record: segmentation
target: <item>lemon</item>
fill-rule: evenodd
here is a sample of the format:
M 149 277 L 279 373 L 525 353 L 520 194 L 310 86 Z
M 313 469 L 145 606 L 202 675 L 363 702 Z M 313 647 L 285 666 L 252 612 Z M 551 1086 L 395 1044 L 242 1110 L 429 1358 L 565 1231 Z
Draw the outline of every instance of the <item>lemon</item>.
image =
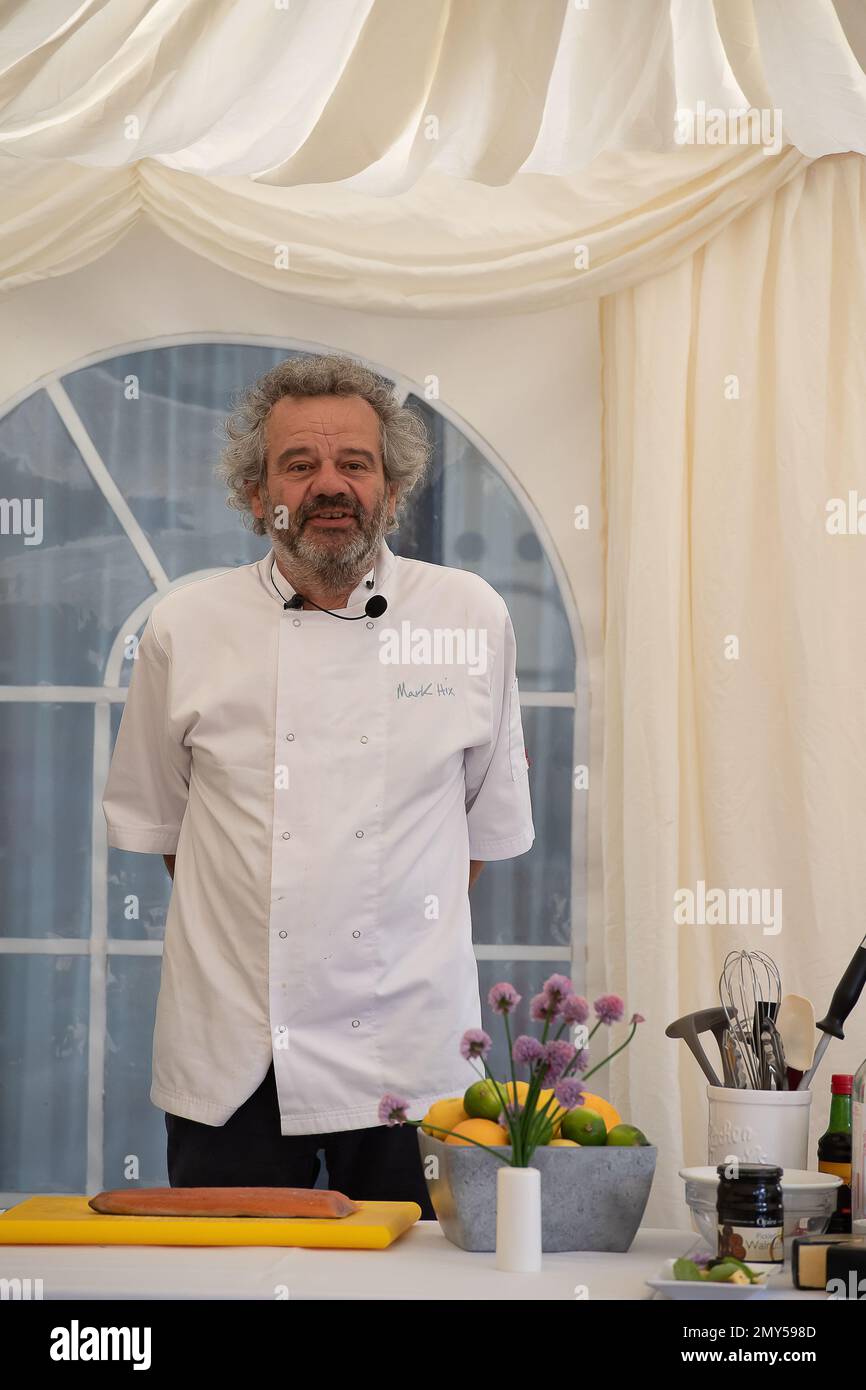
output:
M 486 1119 L 471 1118 L 463 1121 L 456 1126 L 453 1134 L 448 1135 L 444 1141 L 448 1144 L 455 1145 L 472 1146 L 470 1141 L 474 1140 L 481 1144 L 492 1146 L 506 1146 L 510 1143 L 507 1131 L 502 1127 Z
M 469 1118 L 465 1111 L 462 1098 L 457 1097 L 441 1100 L 433 1103 L 424 1118 L 421 1127 L 426 1133 L 442 1141 L 447 1137 L 441 1130 L 453 1130 L 456 1125 Z M 435 1130 L 427 1126 L 437 1126 Z
M 548 1147 L 580 1147 L 575 1141 L 561 1138 L 557 1138 L 550 1141 Z
M 525 1103 L 529 1088 L 529 1083 L 522 1081 L 516 1082 L 517 1100 L 520 1105 L 526 1104 Z M 507 1096 L 509 1103 L 513 1103 L 514 1097 L 515 1083 L 510 1082 L 498 1082 L 499 1090 Z

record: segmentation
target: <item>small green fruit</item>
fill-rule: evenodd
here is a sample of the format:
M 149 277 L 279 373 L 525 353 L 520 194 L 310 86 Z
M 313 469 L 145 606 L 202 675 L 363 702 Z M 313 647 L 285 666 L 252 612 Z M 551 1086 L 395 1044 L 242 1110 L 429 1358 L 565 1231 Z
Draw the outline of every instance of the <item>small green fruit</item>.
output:
M 496 1091 L 489 1081 L 482 1079 L 470 1085 L 466 1091 L 463 1100 L 463 1106 L 467 1115 L 473 1118 L 481 1118 L 496 1122 L 502 1110 L 501 1100 Z
M 635 1126 L 623 1123 L 613 1127 L 607 1135 L 607 1145 L 628 1147 L 637 1146 L 649 1146 L 649 1141 L 640 1129 Z
M 561 1137 L 572 1140 L 582 1146 L 602 1146 L 609 1142 L 604 1118 L 597 1112 L 587 1107 L 578 1106 L 566 1113 L 563 1118 L 561 1126 Z

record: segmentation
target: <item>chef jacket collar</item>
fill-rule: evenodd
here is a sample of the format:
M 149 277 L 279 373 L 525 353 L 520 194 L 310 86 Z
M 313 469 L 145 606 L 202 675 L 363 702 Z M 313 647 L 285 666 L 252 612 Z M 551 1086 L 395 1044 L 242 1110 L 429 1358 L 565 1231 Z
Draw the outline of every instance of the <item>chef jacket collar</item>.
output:
M 349 612 L 354 608 L 362 611 L 369 598 L 376 594 L 381 593 L 386 582 L 391 575 L 396 558 L 383 538 L 372 566 L 362 577 L 351 593 L 345 610 L 334 610 Z M 284 600 L 290 600 L 296 591 L 277 567 L 275 553 L 272 547 L 261 563 L 262 579 L 276 602 L 278 600 L 277 591 L 283 595 Z M 367 579 L 374 579 L 374 587 L 367 587 Z

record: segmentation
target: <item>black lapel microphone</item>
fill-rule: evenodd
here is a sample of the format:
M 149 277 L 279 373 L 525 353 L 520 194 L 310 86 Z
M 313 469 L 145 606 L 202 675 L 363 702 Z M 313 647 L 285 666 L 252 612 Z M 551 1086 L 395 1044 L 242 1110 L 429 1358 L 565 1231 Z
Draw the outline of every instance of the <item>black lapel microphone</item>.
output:
M 385 612 L 388 606 L 387 600 L 381 595 L 372 596 L 367 602 L 363 613 L 353 617 L 349 617 L 341 613 L 322 608 L 311 599 L 307 599 L 299 593 L 295 593 L 291 599 L 283 603 L 284 610 L 302 610 L 305 601 L 313 604 L 314 608 L 345 621 L 360 621 L 363 617 L 378 618 Z M 279 596 L 283 598 L 273 579 L 273 568 L 271 574 L 272 583 Z M 367 580 L 366 584 L 368 588 L 374 587 L 374 580 Z
M 377 618 L 385 612 L 388 606 L 387 601 L 381 594 L 369 598 L 365 606 L 363 614 L 351 617 L 335 611 L 322 608 L 312 600 L 296 593 L 291 600 L 284 602 L 284 609 L 302 609 L 305 602 L 310 602 L 318 610 L 345 621 L 359 621 L 362 617 Z

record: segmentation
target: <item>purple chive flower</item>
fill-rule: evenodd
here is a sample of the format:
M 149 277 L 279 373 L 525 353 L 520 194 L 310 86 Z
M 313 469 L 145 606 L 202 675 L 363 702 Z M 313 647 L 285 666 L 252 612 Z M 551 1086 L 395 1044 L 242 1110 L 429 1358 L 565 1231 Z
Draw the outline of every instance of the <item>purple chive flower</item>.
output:
M 630 1021 L 632 1025 L 636 1025 L 646 1021 L 644 1017 L 638 1013 L 634 1013 Z
M 604 995 L 597 999 L 593 1006 L 600 1022 L 607 1025 L 618 1022 L 622 1019 L 625 1007 L 624 1002 L 618 995 Z
M 559 1079 L 564 1071 L 575 1055 L 575 1047 L 564 1040 L 554 1040 L 547 1043 L 544 1047 L 544 1054 L 546 1065 L 544 1080 L 547 1086 L 553 1086 Z
M 515 1010 L 522 997 L 509 982 L 501 982 L 493 986 L 488 993 L 488 1005 L 495 1012 L 507 1015 Z
M 559 1008 L 562 1003 L 573 991 L 572 983 L 566 976 L 558 974 L 552 974 L 544 983 L 542 987 L 542 993 Z
M 568 1024 L 582 1024 L 586 1022 L 589 1016 L 589 1003 L 584 997 L 574 994 L 569 994 L 563 1003 L 561 1011 L 562 1017 Z
M 468 1060 L 472 1058 L 486 1058 L 492 1046 L 492 1040 L 487 1033 L 480 1029 L 470 1029 L 465 1032 L 460 1043 L 460 1052 L 464 1059 Z
M 585 1103 L 581 1089 L 581 1082 L 576 1078 L 568 1077 L 559 1080 L 554 1088 L 554 1098 L 564 1109 L 569 1110 Z
M 405 1124 L 407 1120 L 406 1112 L 411 1102 L 401 1097 L 389 1093 L 382 1097 L 378 1109 L 378 1116 L 380 1124 L 392 1126 Z
M 517 1065 L 528 1066 L 544 1057 L 544 1047 L 537 1038 L 527 1035 L 521 1035 L 515 1040 L 512 1050 L 512 1058 Z
M 590 1054 L 589 1049 L 583 1048 L 578 1052 L 575 1062 L 575 1070 L 584 1071 L 589 1067 L 590 1061 Z
M 532 999 L 530 1005 L 530 1016 L 534 1021 L 545 1022 L 552 1020 L 556 1015 L 558 1006 L 547 996 L 543 994 L 537 994 Z

